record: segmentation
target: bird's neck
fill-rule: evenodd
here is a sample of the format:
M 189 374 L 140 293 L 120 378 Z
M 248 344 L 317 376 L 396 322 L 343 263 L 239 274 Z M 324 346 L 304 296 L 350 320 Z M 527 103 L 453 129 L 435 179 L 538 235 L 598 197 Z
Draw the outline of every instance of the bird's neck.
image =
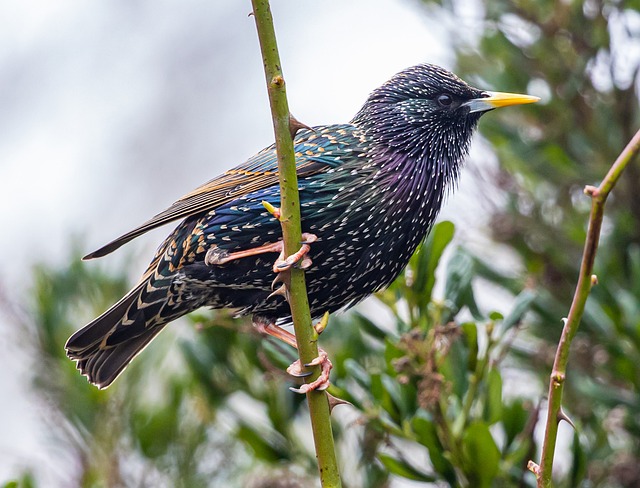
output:
M 401 117 L 393 116 L 382 117 L 368 103 L 354 119 L 353 124 L 361 128 L 371 142 L 371 156 L 379 170 L 377 176 L 388 191 L 403 199 L 402 207 L 409 210 L 430 214 L 435 217 L 446 195 L 458 181 L 461 167 L 468 152 L 471 136 L 478 119 L 465 119 L 445 124 L 438 124 L 432 121 L 424 125 L 409 122 Z
M 427 157 L 415 157 L 406 153 L 391 149 L 386 151 L 383 157 L 378 176 L 381 182 L 381 187 L 385 188 L 385 201 L 391 207 L 397 208 L 404 214 L 402 218 L 403 226 L 407 225 L 412 228 L 407 231 L 424 235 L 432 224 L 441 208 L 443 200 L 457 180 L 459 171 L 457 161 L 453 162 L 454 168 L 447 162 L 433 160 Z M 406 214 L 411 214 L 414 218 L 406 219 Z
M 411 220 L 426 228 L 432 224 L 440 209 L 444 199 L 458 181 L 461 166 L 465 154 L 461 153 L 424 150 L 415 150 L 418 146 L 410 146 L 409 150 L 401 149 L 382 144 L 377 144 L 374 157 L 379 165 L 379 171 L 377 175 L 381 183 L 380 187 L 385 188 L 385 200 L 390 201 L 389 205 L 401 208 L 407 212 L 413 212 L 416 218 Z

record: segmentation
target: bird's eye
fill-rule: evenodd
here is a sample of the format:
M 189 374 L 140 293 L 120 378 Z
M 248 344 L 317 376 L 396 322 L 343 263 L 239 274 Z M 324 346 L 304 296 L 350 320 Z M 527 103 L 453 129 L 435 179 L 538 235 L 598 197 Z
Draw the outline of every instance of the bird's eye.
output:
M 449 107 L 453 102 L 453 97 L 448 94 L 444 93 L 437 96 L 437 100 L 438 104 L 442 107 Z

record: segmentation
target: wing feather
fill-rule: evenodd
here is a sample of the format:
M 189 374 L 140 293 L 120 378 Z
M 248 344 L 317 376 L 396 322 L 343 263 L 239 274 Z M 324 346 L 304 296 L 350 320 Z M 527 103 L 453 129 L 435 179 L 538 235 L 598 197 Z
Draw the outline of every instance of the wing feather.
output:
M 204 184 L 182 197 L 165 210 L 131 231 L 124 234 L 83 258 L 85 260 L 102 257 L 114 251 L 123 245 L 146 232 L 170 222 L 210 211 L 242 195 L 278 184 L 277 156 L 273 145 L 258 153 L 240 166 L 228 171 Z M 324 146 L 331 145 L 335 149 L 336 140 L 332 137 L 322 137 L 328 127 L 301 132 L 296 139 L 296 158 L 298 178 L 312 175 L 340 164 L 340 158 L 336 152 L 324 152 Z M 344 131 L 345 140 L 340 141 L 347 144 L 353 140 L 350 131 Z

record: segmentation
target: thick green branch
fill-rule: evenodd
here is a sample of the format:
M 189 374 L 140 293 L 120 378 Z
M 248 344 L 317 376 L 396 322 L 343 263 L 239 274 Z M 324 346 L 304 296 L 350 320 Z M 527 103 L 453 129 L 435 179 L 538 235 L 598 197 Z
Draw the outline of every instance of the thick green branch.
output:
M 262 54 L 274 127 L 279 172 L 281 195 L 280 218 L 282 227 L 285 255 L 291 255 L 299 249 L 301 244 L 301 220 L 295 159 L 286 90 L 279 57 L 272 17 L 268 0 L 252 0 L 253 11 Z M 322 391 L 310 391 L 307 395 L 322 487 L 341 487 L 337 464 L 330 418 L 330 409 L 326 393 Z M 301 363 L 305 365 L 318 356 L 317 335 L 312 325 L 306 289 L 304 270 L 293 268 L 289 271 L 290 275 L 286 280 L 288 288 L 288 296 Z M 319 376 L 319 367 L 314 367 L 314 374 L 305 381 L 310 382 Z
M 596 277 L 592 273 L 600 235 L 606 200 L 609 194 L 619 179 L 624 169 L 633 158 L 640 150 L 640 131 L 638 131 L 615 161 L 599 187 L 586 186 L 585 193 L 592 198 L 592 204 L 587 234 L 578 282 L 568 316 L 565 322 L 556 353 L 550 380 L 548 398 L 548 413 L 543 444 L 542 457 L 540 467 L 530 460 L 529 467 L 536 475 L 538 487 L 551 487 L 553 462 L 559 422 L 565 417 L 562 408 L 562 398 L 567 366 L 570 350 L 570 346 L 579 326 L 591 288 L 597 281 Z

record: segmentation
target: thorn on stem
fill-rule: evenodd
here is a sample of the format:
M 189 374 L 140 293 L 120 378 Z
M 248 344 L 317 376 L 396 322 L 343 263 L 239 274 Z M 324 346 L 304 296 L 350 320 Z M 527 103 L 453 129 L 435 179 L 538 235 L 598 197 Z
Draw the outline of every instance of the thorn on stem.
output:
M 351 403 L 343 399 L 334 396 L 327 392 L 326 393 L 328 399 L 330 412 L 332 412 L 333 408 L 339 405 L 349 405 L 353 406 Z
M 281 75 L 277 75 L 272 78 L 271 83 L 273 86 L 280 87 L 284 86 L 284 79 Z
M 577 429 L 575 425 L 568 415 L 566 414 L 562 408 L 561 408 L 557 416 L 557 422 L 559 423 L 564 420 L 565 421 L 575 430 L 577 431 Z
M 273 281 L 271 285 L 271 290 L 274 291 L 276 286 L 278 283 L 282 283 L 286 286 L 288 282 L 287 277 L 284 273 L 278 273 Z
M 294 138 L 297 132 L 301 129 L 306 129 L 311 131 L 315 131 L 312 128 L 296 119 L 292 114 L 289 114 L 289 125 L 291 137 Z
M 276 290 L 271 293 L 267 298 L 267 300 L 273 298 L 277 296 L 281 296 L 287 301 L 288 301 L 287 290 L 286 286 L 283 284 Z

